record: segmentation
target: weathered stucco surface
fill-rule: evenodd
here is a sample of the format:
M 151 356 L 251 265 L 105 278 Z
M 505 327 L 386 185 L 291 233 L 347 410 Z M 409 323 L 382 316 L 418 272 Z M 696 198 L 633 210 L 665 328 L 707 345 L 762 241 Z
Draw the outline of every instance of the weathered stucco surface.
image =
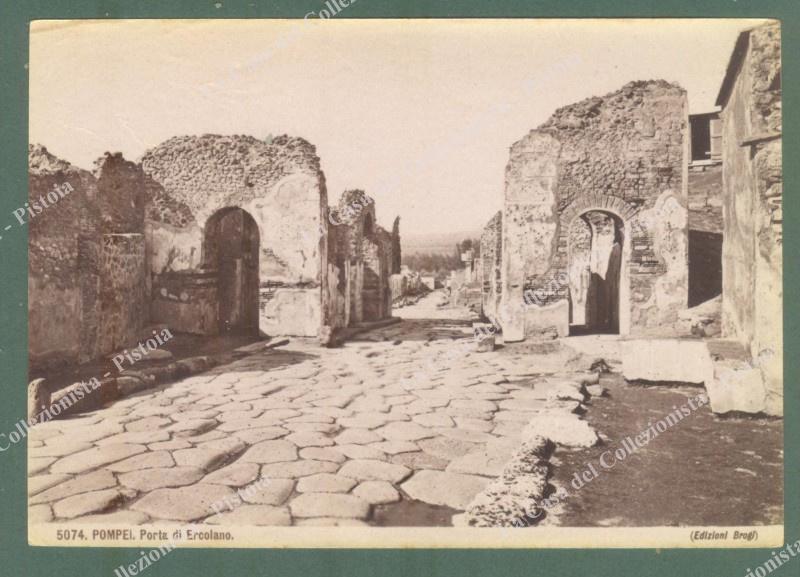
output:
M 552 118 L 512 146 L 507 168 L 502 240 L 502 299 L 500 307 L 504 338 L 511 341 L 538 336 L 566 335 L 585 315 L 575 312 L 574 290 L 580 264 L 570 261 L 570 232 L 573 221 L 590 211 L 602 211 L 622 222 L 616 241 L 622 264 L 619 274 L 619 332 L 626 334 L 668 333 L 687 303 L 687 186 L 688 116 L 685 90 L 663 81 L 632 82 L 616 92 L 559 109 Z
M 187 317 L 201 318 L 207 316 L 206 289 L 198 290 L 204 269 L 214 269 L 215 263 L 207 262 L 204 252 L 204 230 L 210 218 L 220 210 L 236 207 L 251 215 L 259 228 L 259 329 L 267 334 L 318 336 L 321 319 L 320 288 L 326 271 L 321 265 L 326 239 L 323 226 L 327 198 L 324 179 L 314 147 L 302 139 L 280 136 L 269 143 L 247 136 L 204 135 L 200 137 L 176 137 L 147 152 L 142 159 L 142 167 L 154 184 L 149 191 L 154 207 L 148 211 L 148 229 L 151 236 L 150 259 L 154 290 L 154 305 L 165 322 L 183 323 L 185 318 L 180 309 L 194 309 L 196 314 Z M 185 299 L 163 298 L 161 288 L 186 283 Z M 176 330 L 199 330 L 196 324 L 175 326 Z M 214 331 L 213 322 L 203 330 Z
M 735 77 L 727 90 L 720 94 L 723 123 L 723 203 L 724 225 L 723 266 L 723 333 L 745 345 L 762 373 L 766 389 L 765 411 L 776 414 L 782 413 L 783 363 L 782 319 L 782 181 L 780 54 L 780 24 L 774 23 L 752 30 L 740 39 L 741 54 L 734 54 L 732 64 Z

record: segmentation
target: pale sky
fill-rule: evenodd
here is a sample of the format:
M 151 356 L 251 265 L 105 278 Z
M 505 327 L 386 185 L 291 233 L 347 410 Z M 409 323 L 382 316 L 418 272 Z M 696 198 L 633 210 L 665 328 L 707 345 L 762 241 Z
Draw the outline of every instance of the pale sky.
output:
M 173 136 L 188 134 L 249 134 L 259 138 L 286 133 L 304 138 L 316 145 L 326 177 L 330 204 L 347 188 L 362 188 L 375 199 L 378 221 L 386 227 L 400 214 L 402 233 L 429 233 L 480 229 L 501 206 L 508 147 L 547 119 L 555 109 L 593 95 L 606 94 L 633 80 L 660 79 L 677 82 L 688 91 L 691 112 L 711 111 L 737 34 L 761 22 L 754 20 L 337 20 L 106 21 L 33 23 L 30 52 L 30 140 L 44 145 L 54 154 L 87 170 L 105 151 L 122 152 L 126 158 L 137 161 L 146 150 Z

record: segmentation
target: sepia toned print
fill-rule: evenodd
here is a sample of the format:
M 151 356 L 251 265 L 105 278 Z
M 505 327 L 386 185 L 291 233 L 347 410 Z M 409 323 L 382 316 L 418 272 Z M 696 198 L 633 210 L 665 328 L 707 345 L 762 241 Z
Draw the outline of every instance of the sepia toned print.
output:
M 28 537 L 33 545 L 152 547 L 116 569 L 118 577 L 139 574 L 178 547 L 783 547 L 782 134 L 780 22 L 763 20 L 405 20 L 344 20 L 348 4 L 332 0 L 303 21 L 39 21 L 31 25 L 29 199 L 6 219 L 29 234 L 29 413 L 0 437 L 2 452 L 28 449 Z M 777 561 L 790 563 L 795 554 L 790 543 Z

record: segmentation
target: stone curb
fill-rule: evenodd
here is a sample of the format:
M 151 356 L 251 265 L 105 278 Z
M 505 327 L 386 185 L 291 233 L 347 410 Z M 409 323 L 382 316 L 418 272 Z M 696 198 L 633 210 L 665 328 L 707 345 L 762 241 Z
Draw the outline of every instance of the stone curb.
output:
M 242 347 L 233 351 L 214 355 L 191 357 L 168 363 L 164 365 L 146 368 L 139 371 L 126 370 L 116 377 L 104 378 L 100 380 L 100 387 L 92 393 L 80 397 L 72 396 L 73 402 L 57 416 L 53 415 L 53 420 L 97 409 L 138 392 L 204 372 L 216 366 L 222 365 L 255 354 L 287 344 L 289 340 L 282 340 L 275 343 L 258 343 L 261 347 Z M 49 399 L 39 399 L 46 406 L 52 406 L 69 397 L 71 393 L 82 387 L 83 383 L 76 383 L 52 394 Z
M 477 527 L 516 527 L 533 525 L 540 517 L 550 475 L 549 459 L 557 444 L 568 446 L 591 446 L 600 440 L 597 434 L 588 424 L 573 415 L 569 417 L 580 423 L 586 430 L 586 443 L 557 443 L 547 437 L 537 428 L 536 421 L 539 417 L 534 417 L 523 430 L 523 441 L 521 446 L 505 466 L 499 478 L 492 482 L 469 503 L 464 514 L 454 516 L 454 525 Z M 586 382 L 581 380 L 580 389 L 585 390 Z

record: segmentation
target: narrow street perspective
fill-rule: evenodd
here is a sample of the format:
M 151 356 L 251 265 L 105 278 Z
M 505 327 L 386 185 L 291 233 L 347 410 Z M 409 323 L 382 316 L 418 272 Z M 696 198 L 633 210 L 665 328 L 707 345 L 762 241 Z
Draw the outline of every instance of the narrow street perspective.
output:
M 428 20 L 275 21 L 253 19 L 200 22 L 105 21 L 87 26 L 31 25 L 31 140 L 28 150 L 28 201 L 11 214 L 29 240 L 27 413 L 0 436 L 0 452 L 27 449 L 29 544 L 48 546 L 201 547 L 771 547 L 784 539 L 784 407 L 781 23 L 773 20 L 638 21 Z M 50 85 L 67 70 L 94 70 L 102 52 L 109 79 L 77 77 L 68 95 Z M 139 99 L 138 86 L 158 86 Z M 79 93 L 98 105 L 89 111 Z
M 597 381 L 585 357 L 565 346 L 541 354 L 503 351 L 476 353 L 471 322 L 475 316 L 467 308 L 441 308 L 445 295 L 440 290 L 403 309 L 403 322 L 373 332 L 332 351 L 298 339 L 279 350 L 252 354 L 242 360 L 155 390 L 139 393 L 81 417 L 44 423 L 31 430 L 31 520 L 69 519 L 126 524 L 166 520 L 263 525 L 313 524 L 450 525 L 454 514 L 462 513 L 498 477 L 524 441 L 544 432 L 545 422 L 559 428 L 567 443 L 594 444 L 594 434 L 576 415 L 586 394 L 585 385 Z

